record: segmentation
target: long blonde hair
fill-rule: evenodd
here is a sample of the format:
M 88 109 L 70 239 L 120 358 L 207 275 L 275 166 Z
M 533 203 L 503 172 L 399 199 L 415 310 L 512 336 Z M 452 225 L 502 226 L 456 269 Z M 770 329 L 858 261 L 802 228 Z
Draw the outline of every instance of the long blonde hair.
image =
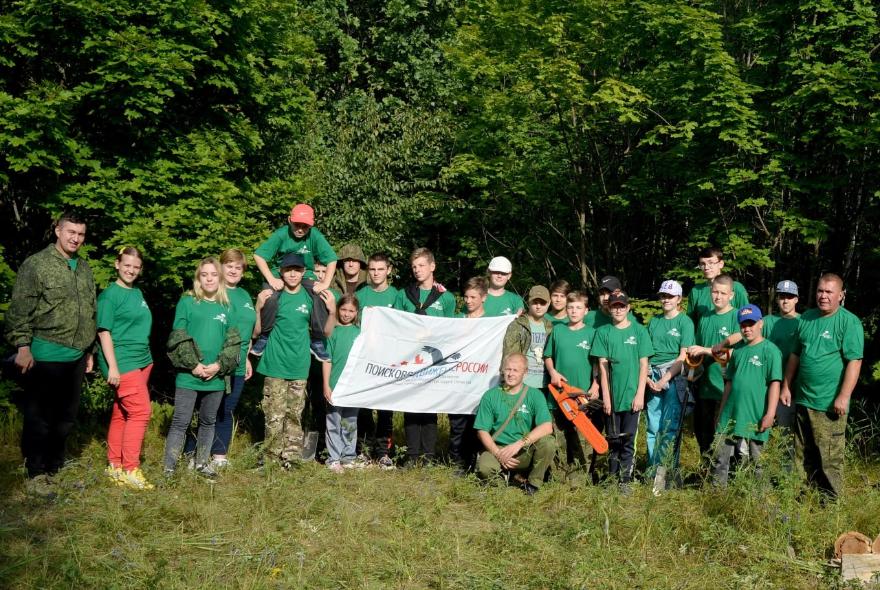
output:
M 223 306 L 229 306 L 229 299 L 226 290 L 225 282 L 222 278 L 222 267 L 218 260 L 214 257 L 208 257 L 201 260 L 198 264 L 194 273 L 193 286 L 192 290 L 188 292 L 197 302 L 208 299 L 201 285 L 200 278 L 200 273 L 203 267 L 209 265 L 213 265 L 220 276 L 218 283 L 218 289 L 215 296 L 215 300 Z

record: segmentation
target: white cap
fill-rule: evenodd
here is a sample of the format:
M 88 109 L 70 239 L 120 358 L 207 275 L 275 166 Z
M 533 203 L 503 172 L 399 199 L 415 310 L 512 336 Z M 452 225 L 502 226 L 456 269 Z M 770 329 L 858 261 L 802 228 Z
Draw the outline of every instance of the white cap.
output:
M 493 271 L 508 274 L 512 272 L 512 264 L 508 258 L 502 256 L 498 256 L 491 259 L 488 267 L 488 271 L 492 272 Z
M 668 294 L 674 296 L 682 296 L 683 292 L 681 285 L 677 281 L 670 280 L 663 281 L 657 293 L 663 293 Z

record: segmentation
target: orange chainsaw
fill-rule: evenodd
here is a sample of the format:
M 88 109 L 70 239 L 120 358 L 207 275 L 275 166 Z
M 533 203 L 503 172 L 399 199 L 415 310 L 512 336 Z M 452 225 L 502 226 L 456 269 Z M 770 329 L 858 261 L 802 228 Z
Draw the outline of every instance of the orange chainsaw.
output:
M 604 436 L 598 431 L 589 418 L 585 410 L 589 406 L 590 402 L 583 390 L 572 386 L 567 383 L 563 382 L 562 387 L 558 388 L 551 384 L 549 389 L 566 418 L 573 423 L 575 427 L 598 454 L 605 454 L 608 450 L 608 443 Z

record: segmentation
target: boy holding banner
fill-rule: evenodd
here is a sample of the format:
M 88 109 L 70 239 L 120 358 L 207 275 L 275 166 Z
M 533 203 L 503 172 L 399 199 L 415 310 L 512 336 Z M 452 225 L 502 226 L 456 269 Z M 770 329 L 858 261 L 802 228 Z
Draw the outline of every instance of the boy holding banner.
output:
M 397 309 L 413 313 L 438 317 L 454 317 L 455 307 L 455 299 L 443 286 L 435 281 L 434 274 L 436 266 L 433 254 L 428 248 L 418 248 L 412 252 L 410 259 L 414 282 L 399 292 L 395 305 Z M 410 465 L 420 460 L 431 461 L 435 456 L 437 436 L 437 415 L 433 413 L 420 413 L 406 412 L 404 416 L 404 425 L 407 447 L 407 458 Z

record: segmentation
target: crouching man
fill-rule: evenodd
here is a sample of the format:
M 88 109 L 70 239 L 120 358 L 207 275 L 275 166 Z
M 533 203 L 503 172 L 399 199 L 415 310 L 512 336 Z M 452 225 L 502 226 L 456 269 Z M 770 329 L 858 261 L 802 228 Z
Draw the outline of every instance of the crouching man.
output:
M 474 427 L 482 444 L 486 450 L 480 454 L 477 463 L 477 475 L 484 480 L 497 477 L 502 470 L 524 474 L 527 479 L 521 488 L 528 494 L 534 494 L 542 484 L 546 473 L 552 463 L 556 449 L 552 435 L 552 423 L 545 398 L 541 391 L 523 384 L 523 379 L 527 371 L 527 359 L 523 354 L 513 353 L 504 358 L 502 365 L 503 385 L 489 390 L 483 396 L 477 412 Z

